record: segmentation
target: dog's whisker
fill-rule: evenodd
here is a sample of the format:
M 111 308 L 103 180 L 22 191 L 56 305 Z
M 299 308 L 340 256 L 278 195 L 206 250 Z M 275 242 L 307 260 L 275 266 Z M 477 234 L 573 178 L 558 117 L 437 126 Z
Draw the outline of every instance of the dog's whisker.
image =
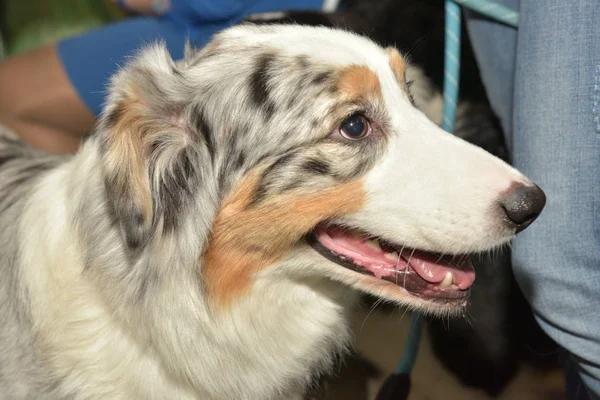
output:
M 401 256 L 400 254 L 402 253 L 398 253 L 398 256 L 396 260 L 396 267 L 395 280 L 396 286 L 398 283 L 398 269 L 400 261 Z M 404 275 L 406 276 L 406 271 L 404 271 Z
M 371 314 L 377 307 L 380 304 L 385 300 L 383 298 L 379 298 L 370 308 L 370 309 L 363 321 L 361 325 L 360 332 L 363 329 L 366 322 L 368 318 Z
M 408 265 L 410 265 L 411 260 L 416 250 L 417 249 L 413 249 L 409 258 L 407 262 L 407 270 L 405 274 L 404 273 L 404 278 L 403 287 L 406 288 L 406 278 L 408 274 Z
M 440 253 L 440 254 L 437 260 L 436 259 L 436 263 L 439 263 L 444 257 L 444 253 Z
M 404 311 L 400 318 L 400 320 L 402 320 L 409 310 L 409 308 L 408 307 L 404 307 Z
M 471 317 L 469 312 L 466 308 L 462 310 L 462 315 L 466 322 L 473 328 L 474 326 L 471 320 Z

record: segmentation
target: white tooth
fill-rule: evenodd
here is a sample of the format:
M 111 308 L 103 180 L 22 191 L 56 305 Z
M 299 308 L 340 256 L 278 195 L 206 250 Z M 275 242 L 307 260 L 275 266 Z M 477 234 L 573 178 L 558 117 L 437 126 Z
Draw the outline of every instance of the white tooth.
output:
M 386 258 L 394 262 L 397 262 L 399 258 L 399 256 L 397 252 L 394 252 L 390 253 L 386 252 L 384 255 Z
M 452 283 L 452 279 L 453 277 L 451 272 L 449 271 L 448 271 L 445 276 L 445 277 L 441 283 L 441 286 L 445 288 L 450 287 Z
M 375 250 L 380 251 L 381 251 L 381 248 L 378 241 L 376 240 L 368 240 L 365 242 L 367 246 Z

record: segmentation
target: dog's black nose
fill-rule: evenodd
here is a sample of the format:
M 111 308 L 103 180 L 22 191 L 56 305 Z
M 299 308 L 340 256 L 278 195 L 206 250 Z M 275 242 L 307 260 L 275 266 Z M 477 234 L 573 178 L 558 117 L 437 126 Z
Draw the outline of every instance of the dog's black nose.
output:
M 536 185 L 527 185 L 519 183 L 511 186 L 505 193 L 501 201 L 501 205 L 505 212 L 507 220 L 510 224 L 516 226 L 516 233 L 520 232 L 532 223 L 539 215 L 543 209 L 546 203 L 546 197 L 544 192 Z

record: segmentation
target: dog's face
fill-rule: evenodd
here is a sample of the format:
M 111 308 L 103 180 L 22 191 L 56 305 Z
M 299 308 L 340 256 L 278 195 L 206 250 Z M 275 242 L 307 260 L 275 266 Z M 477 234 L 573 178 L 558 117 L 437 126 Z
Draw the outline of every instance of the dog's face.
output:
M 335 30 L 294 26 L 243 26 L 222 32 L 200 52 L 190 52 L 184 61 L 176 66 L 159 46 L 148 51 L 114 79 L 110 101 L 102 120 L 104 172 L 107 192 L 129 247 L 136 253 L 160 238 L 198 243 L 198 281 L 215 303 L 223 304 L 242 297 L 257 281 L 274 274 L 291 277 L 305 276 L 334 280 L 384 298 L 437 312 L 462 307 L 475 276 L 467 254 L 490 250 L 506 243 L 541 212 L 545 200 L 542 192 L 517 171 L 491 155 L 441 130 L 413 106 L 405 76 L 406 62 L 395 49 L 383 49 L 363 37 Z M 189 228 L 191 219 L 211 216 L 205 235 Z M 198 233 L 197 242 L 189 237 Z

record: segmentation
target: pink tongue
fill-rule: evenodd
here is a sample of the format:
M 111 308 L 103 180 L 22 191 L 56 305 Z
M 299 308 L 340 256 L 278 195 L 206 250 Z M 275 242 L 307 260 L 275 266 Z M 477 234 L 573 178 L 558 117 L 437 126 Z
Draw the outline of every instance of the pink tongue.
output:
M 425 280 L 431 283 L 437 283 L 443 281 L 448 271 L 453 274 L 453 283 L 462 290 L 466 289 L 472 285 L 475 279 L 475 274 L 469 259 L 464 259 L 459 263 L 452 260 L 442 259 L 436 255 L 415 251 L 412 255 L 408 254 L 408 260 L 415 271 Z
M 468 259 L 460 263 L 456 263 L 452 266 L 446 258 L 441 259 L 436 255 L 419 251 L 404 250 L 398 258 L 387 256 L 385 251 L 372 244 L 368 246 L 366 238 L 339 228 L 327 228 L 319 227 L 316 232 L 317 238 L 322 245 L 338 254 L 351 258 L 353 262 L 366 268 L 379 278 L 386 276 L 393 275 L 398 271 L 406 269 L 408 262 L 419 276 L 430 283 L 440 283 L 449 271 L 452 275 L 452 283 L 462 290 L 466 289 L 472 285 L 475 278 L 475 274 L 471 264 Z

